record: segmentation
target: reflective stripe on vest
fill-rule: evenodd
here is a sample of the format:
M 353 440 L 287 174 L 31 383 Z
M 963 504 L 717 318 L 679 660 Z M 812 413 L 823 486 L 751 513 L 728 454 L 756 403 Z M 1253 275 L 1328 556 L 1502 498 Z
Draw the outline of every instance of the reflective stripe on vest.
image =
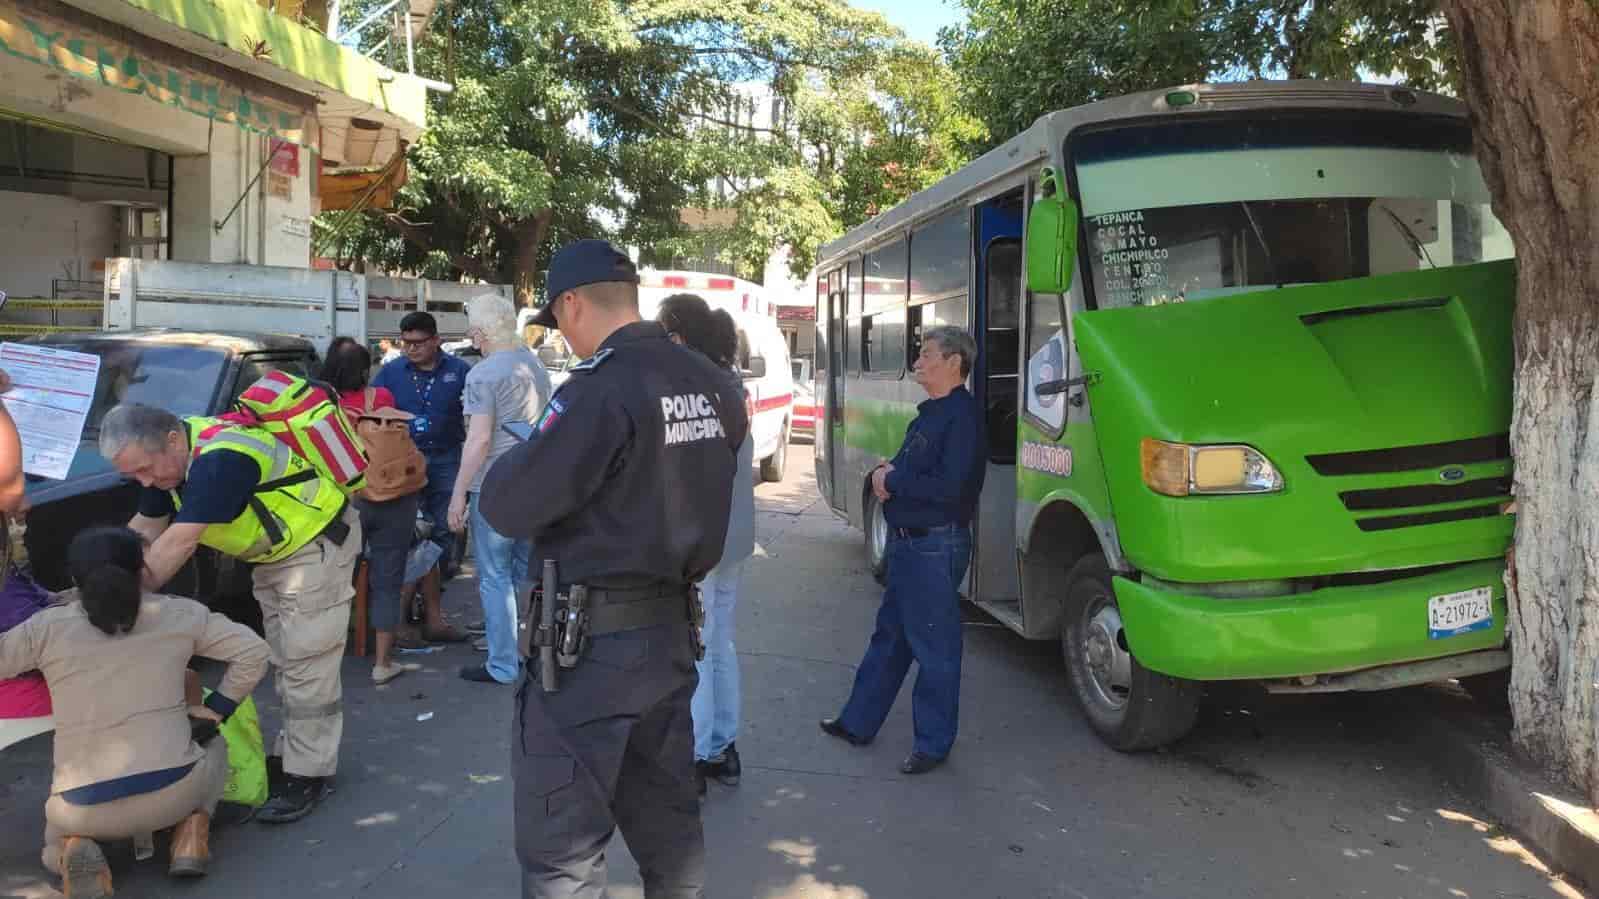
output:
M 216 419 L 187 418 L 191 446 L 190 465 L 203 454 L 221 449 L 237 452 L 255 461 L 260 469 L 260 479 L 245 511 L 230 523 L 209 525 L 202 533 L 200 543 L 250 563 L 274 562 L 285 558 L 314 540 L 342 511 L 346 499 L 338 487 L 320 476 L 315 469 L 270 434 Z M 181 505 L 181 494 L 173 491 L 174 507 Z

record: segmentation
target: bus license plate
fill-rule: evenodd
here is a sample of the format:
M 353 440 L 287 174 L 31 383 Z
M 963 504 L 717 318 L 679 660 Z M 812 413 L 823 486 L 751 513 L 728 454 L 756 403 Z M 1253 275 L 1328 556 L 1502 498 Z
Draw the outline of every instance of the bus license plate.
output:
M 1429 639 L 1442 639 L 1489 628 L 1493 625 L 1492 592 L 1487 586 L 1445 595 L 1430 597 L 1428 605 Z

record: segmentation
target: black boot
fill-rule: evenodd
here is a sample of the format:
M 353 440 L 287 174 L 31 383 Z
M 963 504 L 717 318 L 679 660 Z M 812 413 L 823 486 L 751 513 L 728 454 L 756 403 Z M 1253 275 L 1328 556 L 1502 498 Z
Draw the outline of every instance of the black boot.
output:
M 736 743 L 730 743 L 723 753 L 704 762 L 704 773 L 708 776 L 727 786 L 735 786 L 739 784 L 741 776 L 741 762 L 736 747 Z
M 271 824 L 287 823 L 299 820 L 309 814 L 324 797 L 328 791 L 325 777 L 306 777 L 285 773 L 282 784 L 256 815 L 257 820 Z

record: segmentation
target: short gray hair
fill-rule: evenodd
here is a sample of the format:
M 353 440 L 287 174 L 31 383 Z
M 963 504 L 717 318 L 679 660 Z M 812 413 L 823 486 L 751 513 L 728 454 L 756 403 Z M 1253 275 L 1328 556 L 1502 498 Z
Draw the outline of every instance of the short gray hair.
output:
M 923 342 L 930 340 L 936 342 L 944 355 L 959 354 L 961 358 L 961 373 L 963 378 L 969 376 L 975 364 L 977 352 L 975 340 L 965 329 L 952 325 L 939 325 L 922 330 L 921 338 Z
M 498 346 L 514 345 L 518 340 L 517 312 L 511 301 L 496 293 L 485 293 L 472 298 L 467 305 L 467 315 L 469 327 L 480 330 L 486 340 Z
M 147 452 L 156 453 L 165 448 L 169 433 L 183 433 L 184 427 L 181 420 L 170 411 L 137 403 L 119 404 L 106 412 L 99 425 L 98 445 L 102 456 L 112 461 L 134 443 Z

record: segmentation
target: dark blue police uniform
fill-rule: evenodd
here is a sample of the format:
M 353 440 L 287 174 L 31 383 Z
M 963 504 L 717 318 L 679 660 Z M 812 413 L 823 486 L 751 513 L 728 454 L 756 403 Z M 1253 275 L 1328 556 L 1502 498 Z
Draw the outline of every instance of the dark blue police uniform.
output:
M 922 402 L 884 483 L 891 497 L 883 507 L 890 534 L 887 550 L 887 585 L 873 635 L 858 671 L 849 700 L 836 723 L 861 742 L 872 739 L 885 721 L 913 659 L 920 668 L 913 691 L 914 751 L 930 759 L 943 759 L 951 749 L 957 732 L 962 641 L 958 592 L 972 555 L 971 530 L 985 469 L 982 426 L 977 401 L 963 385 L 946 396 Z
M 506 452 L 487 472 L 480 501 L 482 515 L 500 535 L 534 541 L 536 572 L 546 558 L 556 561 L 561 585 L 586 584 L 592 636 L 575 668 L 560 671 L 558 692 L 543 693 L 532 663 L 518 691 L 511 744 L 515 788 L 516 852 L 523 871 L 523 895 L 543 899 L 595 899 L 606 894 L 605 845 L 619 826 L 637 862 L 648 899 L 698 899 L 704 894 L 705 858 L 694 772 L 691 698 L 698 682 L 688 603 L 691 588 L 721 559 L 739 448 L 749 427 L 739 391 L 704 355 L 674 344 L 656 322 L 636 322 L 616 329 L 556 392 L 536 425 L 533 439 Z M 637 282 L 631 262 L 602 241 L 581 241 L 556 253 L 546 282 L 552 302 L 568 290 L 594 282 Z

